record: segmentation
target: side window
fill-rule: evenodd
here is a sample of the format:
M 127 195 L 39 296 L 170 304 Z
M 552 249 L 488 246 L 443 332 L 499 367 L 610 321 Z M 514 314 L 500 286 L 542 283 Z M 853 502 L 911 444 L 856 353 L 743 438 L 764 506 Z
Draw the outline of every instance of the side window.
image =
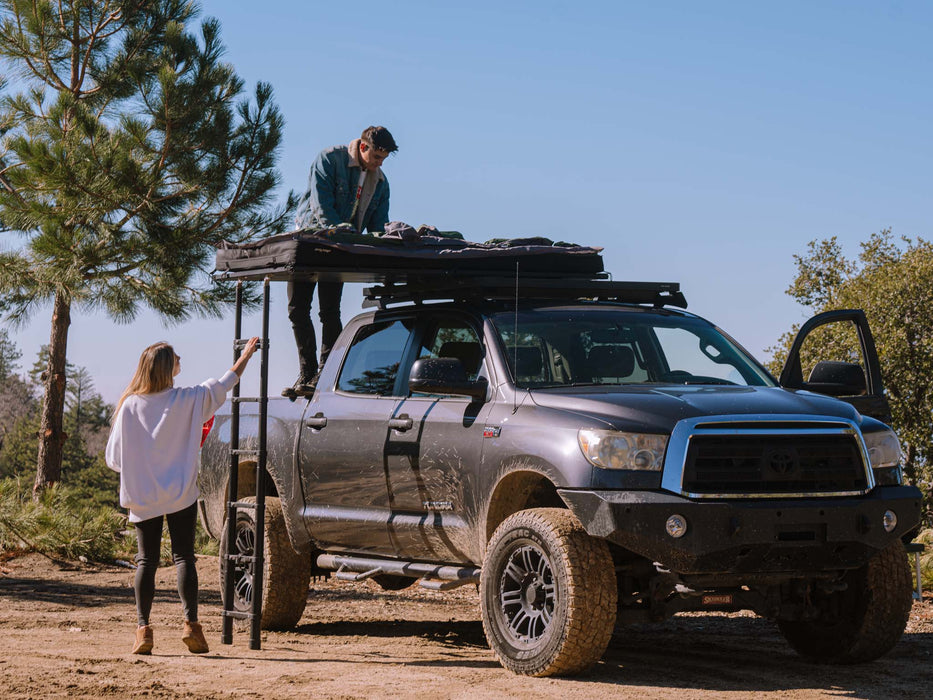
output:
M 474 329 L 463 321 L 455 320 L 439 320 L 430 325 L 419 350 L 418 359 L 447 357 L 459 359 L 463 366 L 470 381 L 476 379 L 482 366 L 483 356 L 483 349 L 478 336 Z
M 394 321 L 369 325 L 359 331 L 348 351 L 337 384 L 338 390 L 351 393 L 387 396 L 393 395 L 398 370 L 411 330 L 409 321 Z

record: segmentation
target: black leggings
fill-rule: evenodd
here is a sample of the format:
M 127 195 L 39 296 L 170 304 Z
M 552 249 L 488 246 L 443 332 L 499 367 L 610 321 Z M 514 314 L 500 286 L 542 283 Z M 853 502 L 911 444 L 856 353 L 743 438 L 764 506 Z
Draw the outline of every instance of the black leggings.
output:
M 197 503 L 181 511 L 135 523 L 138 542 L 137 566 L 134 585 L 139 626 L 148 625 L 150 613 L 155 593 L 155 578 L 160 559 L 163 516 L 167 519 L 171 542 L 173 560 L 176 566 L 178 591 L 182 603 L 185 621 L 196 622 L 198 618 L 198 580 L 194 550 Z

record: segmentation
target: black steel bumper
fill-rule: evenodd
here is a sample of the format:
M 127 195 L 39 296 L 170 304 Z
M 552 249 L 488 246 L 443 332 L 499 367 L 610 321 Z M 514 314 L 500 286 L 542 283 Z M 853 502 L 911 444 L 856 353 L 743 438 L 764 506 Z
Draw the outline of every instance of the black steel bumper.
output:
M 560 494 L 591 536 L 604 538 L 679 573 L 805 573 L 862 567 L 873 554 L 913 529 L 920 520 L 921 492 L 910 486 L 877 487 L 866 496 L 835 498 L 692 500 L 665 492 L 648 491 L 560 490 Z M 670 537 L 665 528 L 666 520 L 675 513 L 686 518 L 687 533 L 679 538 Z M 884 531 L 883 515 L 888 509 L 897 515 L 897 526 L 891 534 Z

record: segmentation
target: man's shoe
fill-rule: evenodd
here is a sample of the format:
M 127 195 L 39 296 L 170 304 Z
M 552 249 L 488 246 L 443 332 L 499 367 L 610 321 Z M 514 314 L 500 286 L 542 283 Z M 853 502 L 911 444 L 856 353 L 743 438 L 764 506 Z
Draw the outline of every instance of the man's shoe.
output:
M 135 644 L 132 651 L 133 654 L 147 655 L 151 654 L 154 642 L 153 630 L 149 624 L 145 626 L 138 626 L 136 630 L 135 640 Z
M 201 625 L 197 622 L 191 622 L 185 621 L 184 624 L 182 641 L 184 642 L 190 652 L 196 654 L 207 653 L 209 650 Z
M 314 393 L 317 382 L 320 375 L 319 371 L 310 379 L 305 375 L 300 375 L 293 386 L 283 389 L 281 393 L 283 397 L 294 399 L 300 396 L 307 397 L 311 397 Z

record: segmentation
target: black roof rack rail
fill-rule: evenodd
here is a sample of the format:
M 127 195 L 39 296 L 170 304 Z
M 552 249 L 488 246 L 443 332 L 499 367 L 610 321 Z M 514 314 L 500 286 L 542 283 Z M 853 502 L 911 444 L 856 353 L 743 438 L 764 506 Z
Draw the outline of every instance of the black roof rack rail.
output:
M 515 276 L 462 277 L 428 278 L 421 280 L 410 279 L 398 284 L 389 283 L 364 289 L 364 308 L 377 307 L 384 310 L 389 304 L 416 303 L 431 300 L 513 300 L 517 297 L 521 300 L 588 300 L 611 301 L 634 304 L 649 304 L 657 308 L 671 306 L 686 309 L 688 304 L 677 282 L 650 282 L 612 281 L 602 274 L 587 278 L 571 277 L 518 277 L 517 286 Z
M 212 277 L 216 280 L 230 280 L 261 281 L 267 279 L 274 281 L 290 281 L 294 280 L 325 281 L 352 283 L 385 283 L 405 280 L 411 277 L 419 278 L 424 276 L 424 270 L 416 267 L 398 267 L 390 269 L 361 266 L 330 268 L 300 265 L 298 266 L 259 267 L 242 270 L 213 270 Z M 450 273 L 438 272 L 438 277 Z

